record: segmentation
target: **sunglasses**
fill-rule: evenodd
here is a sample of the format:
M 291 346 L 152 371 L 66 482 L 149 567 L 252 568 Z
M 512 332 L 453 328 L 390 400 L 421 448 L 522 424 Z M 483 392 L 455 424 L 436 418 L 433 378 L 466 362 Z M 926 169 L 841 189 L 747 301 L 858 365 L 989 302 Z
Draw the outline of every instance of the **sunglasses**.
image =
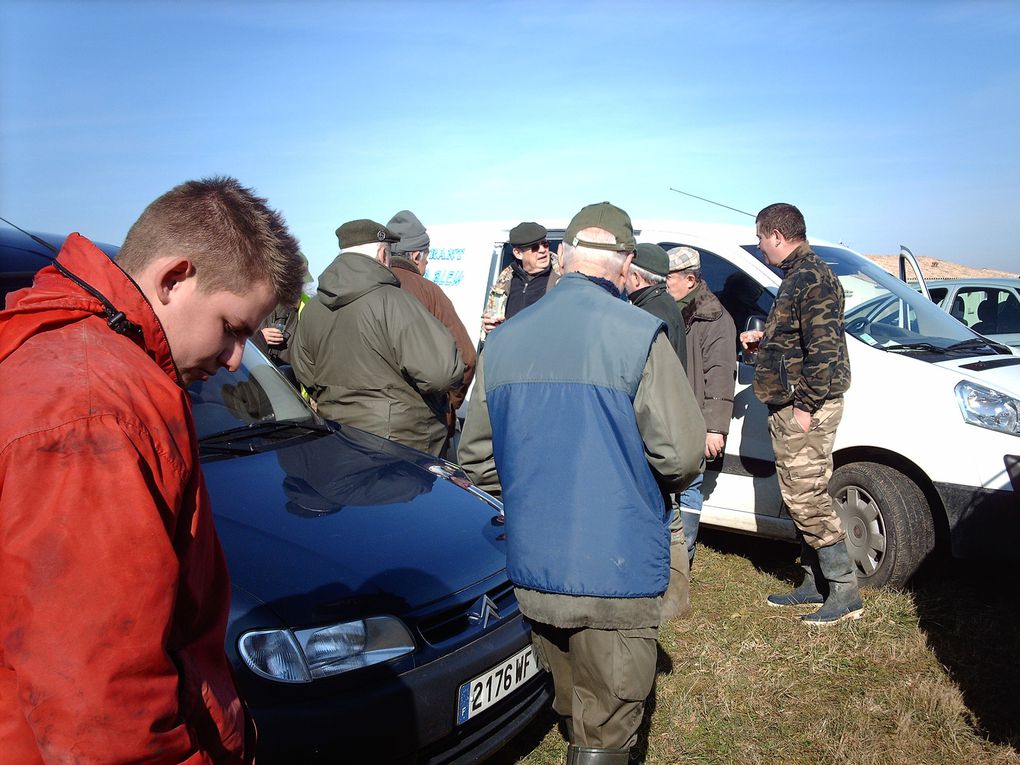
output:
M 549 248 L 549 240 L 542 240 L 541 242 L 535 243 L 531 245 L 518 248 L 522 251 L 529 251 L 536 252 L 543 248 Z

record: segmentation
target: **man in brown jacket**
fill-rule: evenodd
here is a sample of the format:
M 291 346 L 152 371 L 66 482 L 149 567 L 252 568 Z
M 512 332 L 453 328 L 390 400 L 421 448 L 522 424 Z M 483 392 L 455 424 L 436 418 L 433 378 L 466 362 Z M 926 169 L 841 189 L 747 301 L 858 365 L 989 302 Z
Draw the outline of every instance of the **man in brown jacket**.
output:
M 403 210 L 392 216 L 386 227 L 400 236 L 400 240 L 392 245 L 390 268 L 399 280 L 401 289 L 408 292 L 421 302 L 423 306 L 447 328 L 453 337 L 465 366 L 464 378 L 461 385 L 449 391 L 449 409 L 447 419 L 448 437 L 442 453 L 446 453 L 455 432 L 457 423 L 456 411 L 463 402 L 473 377 L 476 360 L 476 350 L 450 299 L 438 285 L 424 276 L 427 267 L 430 243 L 427 231 L 415 214 L 408 210 Z
M 732 318 L 701 277 L 699 252 L 694 248 L 682 246 L 669 250 L 669 272 L 667 276 L 667 288 L 680 307 L 687 333 L 687 376 L 701 407 L 706 424 L 705 458 L 708 462 L 722 457 L 732 415 L 736 370 L 736 329 Z M 693 560 L 703 501 L 702 487 L 703 473 L 678 497 L 689 559 Z

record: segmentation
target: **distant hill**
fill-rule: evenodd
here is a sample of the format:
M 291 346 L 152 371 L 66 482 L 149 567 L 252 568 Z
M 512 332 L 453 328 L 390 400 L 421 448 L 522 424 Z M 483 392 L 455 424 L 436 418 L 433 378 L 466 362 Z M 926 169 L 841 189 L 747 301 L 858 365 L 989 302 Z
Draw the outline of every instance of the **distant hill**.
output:
M 1017 278 L 1019 273 L 971 267 L 925 256 L 915 256 L 923 275 L 926 280 L 971 277 L 985 277 L 989 278 L 1002 277 Z M 898 255 L 866 255 L 866 257 L 890 273 L 898 276 Z M 908 266 L 907 278 L 911 279 L 912 275 Z

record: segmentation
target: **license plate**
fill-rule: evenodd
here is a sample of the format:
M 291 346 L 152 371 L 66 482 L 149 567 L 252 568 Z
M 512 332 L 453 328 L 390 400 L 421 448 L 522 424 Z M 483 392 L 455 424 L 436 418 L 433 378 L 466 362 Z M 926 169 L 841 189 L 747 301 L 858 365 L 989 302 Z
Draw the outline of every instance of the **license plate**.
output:
M 462 724 L 510 695 L 542 670 L 537 665 L 531 645 L 529 645 L 495 667 L 460 686 L 458 693 L 458 708 L 457 725 Z

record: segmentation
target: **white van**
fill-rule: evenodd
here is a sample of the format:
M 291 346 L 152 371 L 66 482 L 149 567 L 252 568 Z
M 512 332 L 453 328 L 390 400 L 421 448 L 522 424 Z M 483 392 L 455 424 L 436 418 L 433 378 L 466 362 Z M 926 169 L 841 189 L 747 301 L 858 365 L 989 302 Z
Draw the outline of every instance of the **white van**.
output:
M 830 487 L 848 533 L 848 544 L 863 585 L 901 586 L 937 547 L 961 557 L 1016 557 L 1020 541 L 1020 355 L 972 332 L 913 289 L 847 247 L 811 239 L 812 246 L 840 278 L 846 293 L 846 322 L 852 379 L 834 449 L 835 468 Z M 794 526 L 781 501 L 764 407 L 750 389 L 754 368 L 740 360 L 732 421 L 724 458 L 709 465 L 705 479 L 702 524 L 768 537 L 795 540 Z M 683 244 L 700 250 L 703 278 L 734 318 L 739 332 L 749 317 L 767 315 L 781 280 L 780 272 L 766 265 L 758 252 L 754 227 L 657 221 L 635 222 L 636 239 L 671 247 Z M 477 335 L 487 290 L 511 256 L 506 236 L 513 223 L 429 227 L 432 244 L 428 275 L 448 292 L 470 333 Z M 567 221 L 543 222 L 549 229 L 554 250 Z

